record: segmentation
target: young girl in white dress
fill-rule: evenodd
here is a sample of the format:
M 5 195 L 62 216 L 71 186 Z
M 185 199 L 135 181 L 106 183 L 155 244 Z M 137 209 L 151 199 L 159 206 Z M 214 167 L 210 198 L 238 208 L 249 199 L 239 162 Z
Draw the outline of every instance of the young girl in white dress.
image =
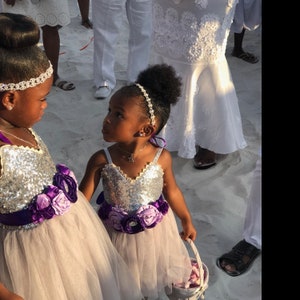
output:
M 172 156 L 164 147 L 164 141 L 156 136 L 165 125 L 169 117 L 171 104 L 176 103 L 180 94 L 181 80 L 177 77 L 173 68 L 164 64 L 152 66 L 140 73 L 136 82 L 121 88 L 111 97 L 107 114 L 103 122 L 102 134 L 105 141 L 114 143 L 107 148 L 99 150 L 91 156 L 79 188 L 87 198 L 91 199 L 98 185 L 102 179 L 103 190 L 97 198 L 97 202 L 100 206 L 98 213 L 107 228 L 113 243 L 130 268 L 130 273 L 134 275 L 138 282 L 144 296 L 148 299 L 156 299 L 163 295 L 166 287 L 172 288 L 172 283 L 183 282 L 188 282 L 192 270 L 189 255 L 183 241 L 189 238 L 195 241 L 196 231 L 182 193 L 176 182 L 172 168 Z M 173 211 L 181 221 L 183 232 L 179 233 Z
M 45 53 L 37 45 L 40 33 L 38 25 L 30 18 L 20 15 L 5 13 L 0 13 L 0 220 L 0 270 L 1 294 L 5 297 L 10 291 L 19 295 L 26 300 L 141 300 L 142 295 L 134 278 L 130 273 L 124 261 L 113 246 L 105 228 L 93 208 L 77 187 L 77 181 L 72 171 L 66 166 L 61 164 L 55 165 L 44 143 L 31 126 L 40 121 L 47 106 L 46 98 L 52 86 L 53 78 L 53 68 Z

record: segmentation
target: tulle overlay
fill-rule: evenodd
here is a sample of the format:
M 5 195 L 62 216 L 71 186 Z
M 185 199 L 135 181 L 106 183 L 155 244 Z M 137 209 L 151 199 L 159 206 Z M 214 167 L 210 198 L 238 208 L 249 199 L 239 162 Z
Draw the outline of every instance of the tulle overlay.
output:
M 131 272 L 138 281 L 143 294 L 150 299 L 156 299 L 166 286 L 172 289 L 172 283 L 177 282 L 188 281 L 192 270 L 188 252 L 183 242 L 179 236 L 178 229 L 174 215 L 170 208 L 168 212 L 164 217 L 161 223 L 157 224 L 155 227 L 136 234 L 132 234 L 120 233 L 108 227 L 108 231 L 116 248 L 127 263 Z
M 0 281 L 27 300 L 51 300 L 55 299 L 64 300 L 96 300 L 120 299 L 124 300 L 141 299 L 138 289 L 134 289 L 134 280 L 124 262 L 114 249 L 103 225 L 93 208 L 79 191 L 77 203 L 72 205 L 69 211 L 63 215 L 43 222 L 34 228 L 17 230 L 0 229 Z

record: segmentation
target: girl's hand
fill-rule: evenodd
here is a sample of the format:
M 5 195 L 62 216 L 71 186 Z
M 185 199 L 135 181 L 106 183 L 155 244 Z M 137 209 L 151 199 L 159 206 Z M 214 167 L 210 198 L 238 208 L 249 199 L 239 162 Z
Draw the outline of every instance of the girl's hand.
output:
M 195 241 L 197 233 L 197 232 L 194 226 L 191 222 L 184 224 L 183 222 L 182 224 L 183 230 L 180 234 L 180 235 L 183 240 L 187 240 L 189 238 L 193 241 Z

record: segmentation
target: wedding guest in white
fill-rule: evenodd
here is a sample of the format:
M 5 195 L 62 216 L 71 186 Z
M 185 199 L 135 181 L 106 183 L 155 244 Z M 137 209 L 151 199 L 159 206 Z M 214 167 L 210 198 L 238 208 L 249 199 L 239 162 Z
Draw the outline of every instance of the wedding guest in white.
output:
M 149 60 L 149 56 L 151 44 L 152 26 L 152 0 L 92 0 L 92 13 L 94 36 L 94 83 L 96 87 L 95 99 L 104 99 L 109 97 L 116 84 L 116 78 L 114 70 L 115 62 L 115 54 L 117 46 L 117 40 L 122 26 L 124 9 L 125 10 L 129 26 L 128 56 L 127 65 L 127 81 L 131 83 L 135 81 L 139 72 L 147 68 Z
M 262 245 L 261 230 L 262 227 L 261 222 L 261 157 L 259 157 L 253 175 L 253 179 L 246 210 L 243 233 L 243 239 L 234 246 L 231 251 L 222 255 L 222 256 L 217 259 L 217 266 L 230 276 L 238 276 L 249 270 L 252 264 L 261 252 Z
M 154 63 L 166 63 L 172 65 L 183 80 L 182 97 L 172 109 L 169 120 L 162 132 L 162 136 L 168 141 L 168 150 L 177 152 L 180 157 L 194 160 L 194 166 L 198 169 L 207 169 L 217 164 L 217 154 L 229 154 L 244 148 L 247 146 L 243 133 L 242 123 L 236 91 L 232 79 L 225 53 L 227 41 L 235 10 L 236 0 L 195 0 L 191 1 L 173 0 L 155 0 L 153 16 L 153 49 Z

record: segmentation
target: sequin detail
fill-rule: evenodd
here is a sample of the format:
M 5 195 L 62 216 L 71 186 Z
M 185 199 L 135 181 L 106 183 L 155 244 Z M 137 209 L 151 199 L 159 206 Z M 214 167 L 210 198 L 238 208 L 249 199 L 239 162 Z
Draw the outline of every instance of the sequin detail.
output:
M 34 196 L 42 192 L 46 186 L 52 184 L 53 177 L 56 171 L 55 165 L 53 162 L 46 146 L 40 138 L 31 130 L 39 146 L 38 150 L 26 146 L 4 145 L 0 148 L 1 169 L 0 180 L 0 213 L 10 213 L 21 210 L 27 207 Z
M 161 167 L 157 162 L 163 148 L 159 148 L 152 162 L 146 165 L 135 179 L 129 177 L 117 166 L 111 161 L 110 155 L 107 149 L 105 149 L 107 158 L 109 163 L 105 165 L 101 173 L 104 196 L 106 200 L 109 204 L 115 205 L 129 212 L 137 210 L 140 206 L 145 205 L 156 200 L 160 197 L 163 186 L 163 171 Z

